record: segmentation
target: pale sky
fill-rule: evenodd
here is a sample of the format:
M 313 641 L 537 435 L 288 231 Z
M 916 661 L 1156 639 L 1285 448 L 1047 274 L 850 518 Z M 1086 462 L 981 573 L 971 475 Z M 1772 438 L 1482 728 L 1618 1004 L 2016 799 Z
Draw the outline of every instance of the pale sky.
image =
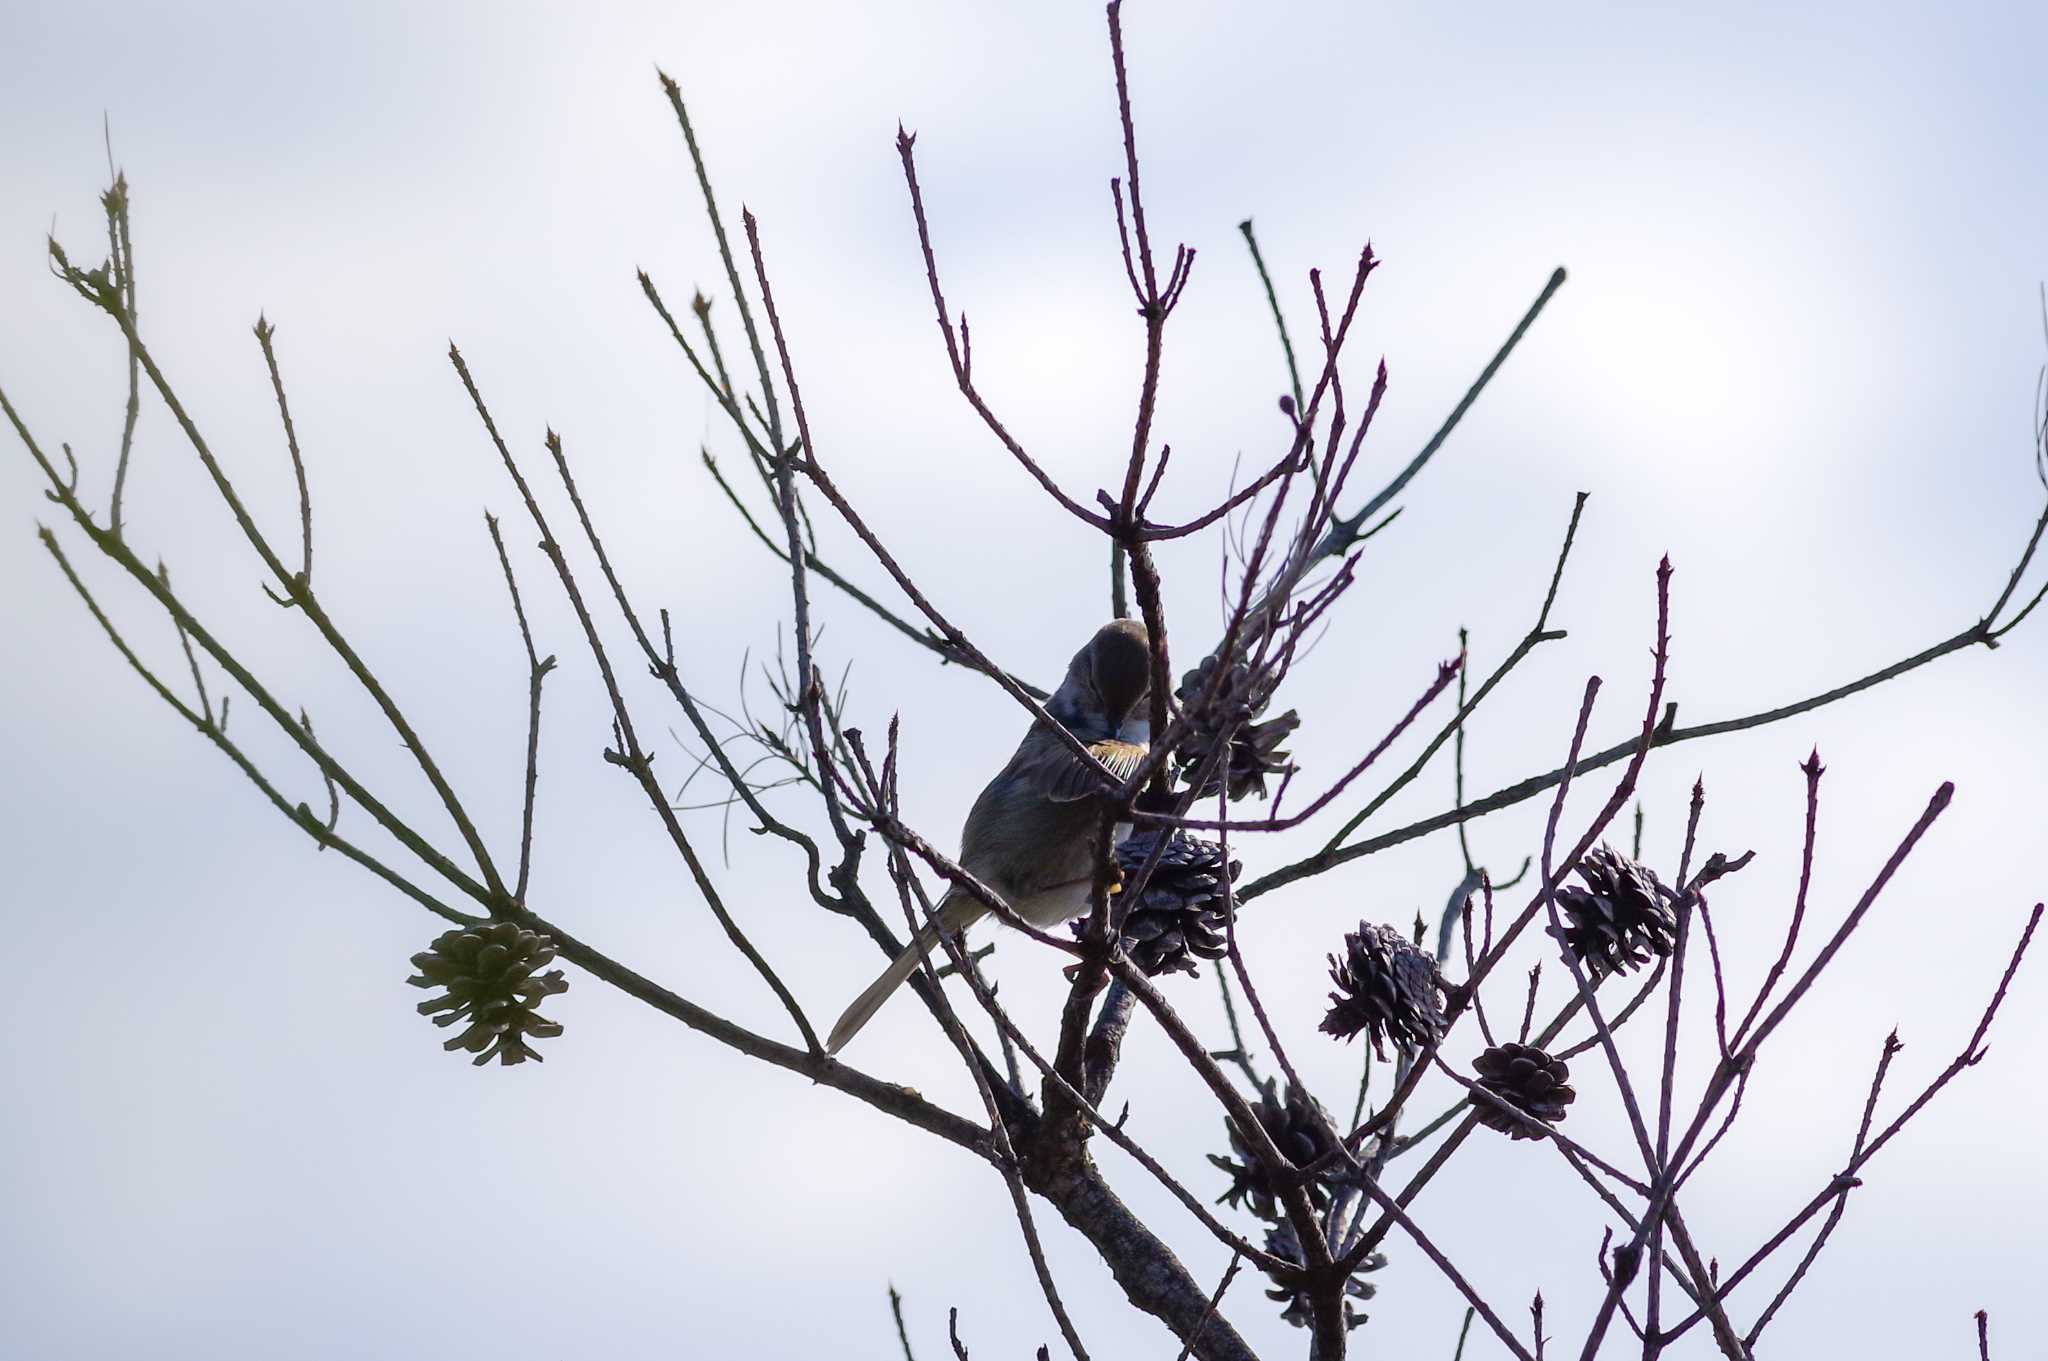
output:
M 504 514 L 542 647 L 563 659 L 548 688 L 533 905 L 615 956 L 770 1035 L 791 1027 L 719 934 L 632 785 L 597 755 L 609 736 L 598 682 L 443 351 L 455 338 L 532 473 L 552 423 L 641 603 L 673 610 L 686 681 L 725 708 L 786 617 L 786 584 L 703 476 L 697 448 L 740 458 L 633 283 L 644 266 L 679 308 L 697 283 L 731 307 L 655 65 L 681 80 L 728 212 L 757 212 L 821 456 L 920 580 L 1006 666 L 1049 678 L 1107 612 L 1102 554 L 996 447 L 950 388 L 891 139 L 911 127 L 951 301 L 973 318 L 977 377 L 1054 475 L 1084 496 L 1121 474 L 1141 353 L 1107 201 L 1122 156 L 1098 5 L 0 5 L 0 381 L 48 448 L 69 440 L 103 503 L 124 393 L 117 336 L 46 273 L 44 233 L 97 260 L 104 116 L 133 187 L 142 328 L 267 528 L 289 542 L 296 504 L 251 322 L 271 318 L 311 476 L 320 591 L 451 769 L 502 859 L 515 847 L 526 672 L 480 512 Z M 1152 228 L 1201 252 L 1169 341 L 1159 434 L 1176 448 L 1162 512 L 1191 513 L 1274 450 L 1284 370 L 1236 224 L 1254 216 L 1300 340 L 1309 327 L 1307 268 L 1340 274 L 1368 238 L 1382 257 L 1354 335 L 1357 382 L 1384 353 L 1392 381 L 1357 484 L 1375 487 L 1424 441 L 1558 264 L 1572 278 L 1365 559 L 1335 629 L 1289 684 L 1310 788 L 1384 733 L 1469 625 L 1482 675 L 1530 625 L 1575 491 L 1593 494 L 1553 621 L 1571 635 L 1538 651 L 1472 725 L 1468 780 L 1482 792 L 1558 763 L 1587 674 L 1608 681 L 1593 740 L 1616 741 L 1641 709 L 1658 555 L 1673 556 L 1673 696 L 1687 724 L 1801 699 L 1964 629 L 1996 597 L 2042 502 L 2026 427 L 2044 342 L 2048 12 L 2037 6 L 1725 6 L 1666 15 L 1635 7 L 1132 4 L 1125 20 Z M 948 1305 L 978 1359 L 1059 1346 L 997 1177 L 834 1093 L 748 1061 L 577 975 L 543 1065 L 472 1071 L 414 1011 L 407 960 L 440 924 L 295 831 L 139 685 L 64 589 L 33 535 L 56 515 L 20 452 L 0 458 L 0 594 L 15 660 L 0 672 L 0 814 L 11 1036 L 0 1070 L 0 1353 L 32 1357 L 896 1357 L 885 1286 L 903 1290 L 920 1359 L 942 1355 Z M 1972 648 L 1855 700 L 1778 725 L 1652 755 L 1643 785 L 1650 859 L 1671 868 L 1693 778 L 1708 785 L 1707 845 L 1759 858 L 1713 902 L 1744 995 L 1775 951 L 1798 871 L 1803 756 L 1826 761 L 1812 938 L 1838 922 L 1942 779 L 1957 799 L 1758 1070 L 1741 1119 L 1686 1208 L 1722 1263 L 1741 1260 L 1841 1166 L 1883 1034 L 1903 1032 L 1884 1119 L 1957 1052 L 2043 886 L 2048 613 L 1992 651 Z M 1781 1356 L 1972 1357 L 1978 1307 L 2004 1359 L 2047 1333 L 2048 1192 L 2039 1173 L 2048 958 L 2022 973 L 1988 1056 L 1871 1167 L 1834 1241 L 1760 1350 Z M 345 673 L 256 589 L 260 573 L 159 404 L 143 405 L 129 531 L 328 738 L 440 837 L 431 799 Z M 1603 1213 L 1546 1149 L 1476 1138 L 1416 1215 L 1511 1318 L 1541 1288 L 1560 1351 L 1584 1336 Z M 942 842 L 1022 731 L 1014 704 L 824 593 L 822 658 L 871 732 L 903 714 L 906 814 Z M 1246 911 L 1242 941 L 1292 1052 L 1326 1103 L 1348 1109 L 1358 1054 L 1313 1033 L 1343 930 L 1440 906 L 1462 867 L 1449 837 L 1360 860 Z M 720 881 L 756 939 L 822 1023 L 879 967 L 853 928 L 810 907 L 792 858 L 735 825 Z M 1220 1194 L 1221 1114 L 1143 1023 L 1114 1088 L 1144 1138 L 1202 1195 Z M 1462 1308 L 1414 1246 L 1395 1238 L 1360 1353 L 1449 1357 Z M 1055 1273 L 1095 1356 L 1172 1358 L 1178 1345 L 1127 1305 L 1087 1244 L 1041 1212 Z M 915 1003 L 898 1002 L 846 1057 L 968 1114 L 979 1108 L 950 1048 Z M 1215 539 L 1161 555 L 1185 661 L 1218 620 Z M 1119 1153 L 1099 1151 L 1110 1178 L 1212 1282 L 1226 1254 Z M 1063 984 L 1045 953 L 1010 938 L 993 963 L 1021 1023 L 1049 1037 Z M 95 562 L 87 577 L 167 677 L 183 666 L 148 602 Z M 1617 1158 L 1631 1147 L 1612 1089 L 1590 1063 L 1568 1132 Z M 1541 836 L 1540 802 L 1474 825 L 1474 850 L 1505 878 Z M 1262 1355 L 1306 1350 L 1246 1278 L 1224 1310 Z M 1365 791 L 1308 828 L 1241 848 L 1252 876 L 1313 850 Z M 298 798 L 318 785 L 238 700 L 235 726 Z M 1380 831 L 1449 805 L 1447 762 L 1367 824 Z M 827 558 L 879 593 L 886 581 L 848 533 L 825 530 Z M 635 696 L 664 766 L 686 768 L 651 687 Z M 1207 974 L 1169 993 L 1221 1043 Z M 716 861 L 718 814 L 688 822 Z

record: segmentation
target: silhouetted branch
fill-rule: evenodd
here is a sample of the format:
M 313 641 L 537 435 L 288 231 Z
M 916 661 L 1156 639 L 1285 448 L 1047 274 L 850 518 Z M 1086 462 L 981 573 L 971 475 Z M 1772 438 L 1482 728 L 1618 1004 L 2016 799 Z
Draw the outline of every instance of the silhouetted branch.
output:
M 514 573 L 495 516 L 486 513 L 487 528 L 503 570 L 529 667 L 529 713 L 518 873 L 513 895 L 515 902 L 524 906 L 530 874 L 534 811 L 538 774 L 538 745 L 543 680 L 557 662 L 552 653 L 544 660 L 538 656 L 524 610 Z
M 1529 654 L 1564 633 L 1550 624 L 1587 498 L 1577 497 L 1532 627 L 1482 681 L 1466 672 L 1468 640 L 1370 751 L 1329 760 L 1338 777 L 1311 798 L 1291 800 L 1293 711 L 1258 722 L 1356 582 L 1361 543 L 1400 513 L 1392 504 L 1437 454 L 1565 281 L 1557 270 L 1425 446 L 1349 515 L 1340 512 L 1389 382 L 1382 360 L 1363 393 L 1344 353 L 1378 258 L 1362 249 L 1346 291 L 1307 271 L 1320 363 L 1304 376 L 1251 221 L 1241 225 L 1288 363 L 1284 440 L 1175 522 L 1151 517 L 1173 463 L 1163 393 L 1166 325 L 1190 283 L 1196 251 L 1155 249 L 1145 200 L 1120 5 L 1105 10 L 1123 164 L 1110 185 L 1117 247 L 1143 334 L 1129 436 L 1092 499 L 1068 494 L 992 409 L 973 375 L 971 330 L 944 295 L 910 133 L 896 143 L 931 302 L 956 387 L 990 433 L 1057 506 L 1108 541 L 1114 612 L 1137 611 L 1147 629 L 1149 749 L 1119 778 L 1046 709 L 1047 694 L 995 665 L 863 519 L 820 455 L 756 219 L 743 211 L 752 281 L 742 276 L 680 88 L 663 75 L 753 365 L 737 384 L 702 292 L 687 333 L 644 272 L 640 289 L 743 448 L 773 514 L 702 456 L 723 497 L 789 575 L 772 658 L 747 648 L 735 701 L 692 691 L 668 609 L 638 610 L 552 429 L 543 442 L 587 548 L 650 676 L 688 722 L 664 726 L 693 764 L 686 777 L 658 780 L 629 689 L 569 559 L 458 351 L 449 356 L 534 527 L 594 664 L 613 734 L 601 757 L 630 776 L 722 931 L 799 1033 L 792 1045 L 689 1000 L 565 931 L 530 906 L 542 696 L 556 658 L 540 655 L 500 524 L 486 515 L 528 668 L 518 870 L 508 886 L 450 777 L 315 593 L 310 480 L 266 317 L 255 326 L 296 482 L 301 544 L 293 567 L 271 542 L 138 331 L 125 176 L 105 193 L 107 262 L 81 269 L 51 240 L 52 273 L 117 326 L 128 356 L 128 397 L 105 524 L 80 501 L 78 459 L 48 457 L 3 391 L 0 407 L 78 535 L 146 594 L 173 629 L 196 697 L 175 693 L 118 629 L 48 528 L 40 536 L 61 574 L 132 671 L 320 849 L 333 849 L 445 921 L 519 936 L 732 1051 L 809 1079 L 974 1155 L 1001 1177 L 1039 1289 L 1075 1361 L 1088 1358 L 1040 1232 L 1046 1205 L 1089 1242 L 1132 1306 L 1166 1324 L 1184 1361 L 1252 1361 L 1220 1304 L 1246 1262 L 1262 1271 L 1321 1361 L 1341 1361 L 1381 1245 L 1398 1229 L 1466 1301 L 1458 1357 L 1477 1317 L 1515 1358 L 1541 1361 L 1551 1340 L 1540 1293 L 1527 1343 L 1417 1223 L 1414 1203 L 1482 1127 L 1547 1145 L 1593 1194 L 1603 1291 L 1580 1355 L 1592 1361 L 1618 1315 L 1651 1361 L 1703 1319 L 1729 1361 L 1742 1361 L 1809 1274 L 1871 1160 L 1961 1071 L 1976 1064 L 2044 911 L 2038 903 L 1962 1052 L 1886 1125 L 1875 1116 L 1899 1043 L 1886 1040 L 1844 1168 L 1726 1275 L 1687 1222 L 1680 1200 L 1744 1111 L 1762 1046 L 1808 998 L 1951 797 L 1944 783 L 1846 914 L 1800 969 L 1818 829 L 1819 757 L 1809 757 L 1799 884 L 1781 945 L 1731 1029 L 1730 983 L 1706 890 L 1753 859 L 1714 853 L 1695 871 L 1705 787 L 1697 781 L 1674 880 L 1625 863 L 1648 943 L 1622 961 L 1584 943 L 1620 856 L 1599 843 L 1633 797 L 1652 750 L 1808 714 L 1977 643 L 1993 649 L 2048 596 L 2026 590 L 2048 523 L 2044 509 L 1989 611 L 1949 640 L 1826 692 L 1743 717 L 1681 727 L 1667 702 L 1671 565 L 1657 569 L 1653 665 L 1641 720 L 1623 743 L 1588 751 L 1598 676 L 1589 679 L 1562 766 L 1468 801 L 1464 765 L 1467 723 Z M 985 674 L 1091 777 L 1074 794 L 1095 867 L 1085 920 L 1072 932 L 996 890 L 1014 882 L 973 843 L 952 856 L 903 817 L 896 720 L 880 763 L 870 760 L 843 670 L 828 682 L 815 577 L 931 653 Z M 368 788 L 333 742 L 203 621 L 160 563 L 149 568 L 124 540 L 124 496 L 145 376 L 261 565 L 270 598 L 301 614 L 397 736 L 455 830 L 429 836 Z M 1331 1032 L 1347 1034 L 1346 1009 L 1389 996 L 1415 1017 L 1390 1062 L 1363 1061 L 1351 1119 L 1338 1127 L 1315 1096 L 1240 947 L 1240 904 L 1418 836 L 1455 827 L 1462 874 L 1428 935 L 1373 927 L 1404 973 L 1375 979 L 1357 958 L 1340 966 Z M 982 1115 L 972 1119 L 825 1054 L 799 1000 L 757 948 L 683 823 L 687 808 L 714 808 L 798 849 L 811 906 L 851 919 L 891 956 L 917 942 L 910 982 L 972 1080 Z M 1108 1100 L 1130 1031 L 1150 1020 L 1225 1116 L 1231 1208 L 1261 1221 L 1263 1240 L 1225 1221 Z M 958 932 L 933 931 L 945 893 L 960 893 L 1072 964 L 1054 1046 L 1034 1044 Z M 1342 797 L 1456 680 L 1458 704 L 1414 759 L 1307 857 L 1237 886 L 1232 851 L 1245 834 L 1300 826 Z M 1157 543 L 1214 530 L 1220 545 L 1221 638 L 1196 670 L 1175 671 Z M 1097 1135 L 1135 1160 L 1232 1258 L 1213 1288 L 1186 1269 L 1159 1228 L 1124 1202 L 1092 1157 Z M 287 795 L 226 728 L 231 693 L 241 691 L 312 764 L 328 797 L 325 817 Z M 1522 1095 L 1502 1063 L 1562 1084 L 1561 1061 L 1599 1048 L 1575 1078 L 1620 1100 L 1632 1155 L 1558 1128 L 1572 1093 Z M 1467 822 L 1549 793 L 1541 840 L 1513 880 L 1498 885 L 1471 851 Z M 808 493 L 820 495 L 913 607 L 877 598 L 821 559 Z M 1401 828 L 1357 835 L 1451 743 L 1454 807 Z M 1230 1048 L 1198 1033 L 1166 982 L 1200 955 L 1217 969 Z M 1730 1315 L 1730 1293 L 1818 1218 L 1802 1256 L 1745 1332 Z M 1595 815 L 1567 831 L 1566 801 L 1580 778 L 1612 764 L 1622 770 Z M 344 797 L 412 858 L 396 866 L 337 830 Z M 1537 1026 L 1541 963 L 1520 975 L 1530 950 L 1557 953 L 1574 986 Z M 1489 1049 L 1539 1052 L 1454 1066 L 1445 1046 L 1469 1012 Z M 871 835 L 902 916 L 892 929 L 863 886 Z M 1703 935 L 1714 989 L 1710 1031 L 1688 953 Z M 1235 1000 L 1239 990 L 1277 1074 L 1250 1053 Z M 1662 1039 L 1620 1031 L 1662 996 Z M 2048 406 L 2036 392 L 2035 462 L 2048 468 Z M 1114 843 L 1134 822 L 1158 832 L 1143 855 Z M 1419 1165 L 1398 1189 L 1385 1180 L 1394 1158 L 1419 1150 Z M 914 1361 L 900 1293 L 889 1302 L 904 1361 Z M 1426 1082 L 1436 1117 L 1416 1129 L 1408 1109 Z M 1519 906 L 1503 896 L 1535 865 L 1541 875 Z M 1000 1067 L 977 1039 L 987 1024 L 1003 1048 Z M 1667 1289 L 1691 1311 L 1665 1328 Z M 1639 980 L 1603 994 L 1609 977 L 1641 968 Z M 1989 1359 L 1987 1316 L 1978 1313 L 1979 1359 Z M 955 975 L 975 1004 L 956 1012 Z M 967 1357 L 950 1309 L 948 1342 Z

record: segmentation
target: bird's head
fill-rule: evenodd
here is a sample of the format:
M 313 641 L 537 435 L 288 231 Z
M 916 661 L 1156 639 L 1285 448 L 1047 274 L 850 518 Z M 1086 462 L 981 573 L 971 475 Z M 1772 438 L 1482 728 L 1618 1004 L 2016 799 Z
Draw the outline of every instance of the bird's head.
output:
M 1119 619 L 1102 626 L 1072 661 L 1069 675 L 1084 682 L 1093 693 L 1112 732 L 1116 730 L 1143 701 L 1149 692 L 1150 662 L 1148 635 L 1144 624 L 1136 620 Z

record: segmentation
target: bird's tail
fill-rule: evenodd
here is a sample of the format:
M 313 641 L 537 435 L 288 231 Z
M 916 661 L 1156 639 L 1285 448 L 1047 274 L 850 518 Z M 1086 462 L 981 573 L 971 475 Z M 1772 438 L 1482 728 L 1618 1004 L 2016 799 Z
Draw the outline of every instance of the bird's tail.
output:
M 836 1054 L 866 1025 L 901 984 L 920 967 L 924 958 L 938 943 L 938 929 L 927 923 L 920 928 L 910 945 L 850 1005 L 834 1025 L 826 1042 L 826 1052 Z M 938 918 L 945 930 L 960 930 L 983 915 L 986 910 L 982 904 L 963 895 L 953 894 L 939 907 Z

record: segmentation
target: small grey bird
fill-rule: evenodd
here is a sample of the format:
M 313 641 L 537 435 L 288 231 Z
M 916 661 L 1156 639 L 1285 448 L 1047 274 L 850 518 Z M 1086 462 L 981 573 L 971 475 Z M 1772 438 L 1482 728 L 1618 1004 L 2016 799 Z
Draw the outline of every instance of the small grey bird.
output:
M 1039 722 L 1027 733 L 1009 762 L 985 787 L 969 811 L 962 832 L 959 865 L 998 894 L 1026 922 L 1047 928 L 1086 912 L 1093 880 L 1092 841 L 1100 822 L 1100 781 L 1052 731 Z M 1065 678 L 1045 706 L 1047 713 L 1083 743 L 1112 775 L 1126 780 L 1145 758 L 1151 737 L 1145 702 L 1149 688 L 1149 640 L 1142 622 L 1120 619 L 1103 626 L 1071 660 Z M 899 957 L 848 1008 L 831 1030 L 826 1049 L 835 1054 L 867 1023 L 938 941 L 936 929 L 926 924 Z M 990 911 L 982 902 L 955 888 L 938 904 L 937 921 L 947 931 L 961 931 Z

